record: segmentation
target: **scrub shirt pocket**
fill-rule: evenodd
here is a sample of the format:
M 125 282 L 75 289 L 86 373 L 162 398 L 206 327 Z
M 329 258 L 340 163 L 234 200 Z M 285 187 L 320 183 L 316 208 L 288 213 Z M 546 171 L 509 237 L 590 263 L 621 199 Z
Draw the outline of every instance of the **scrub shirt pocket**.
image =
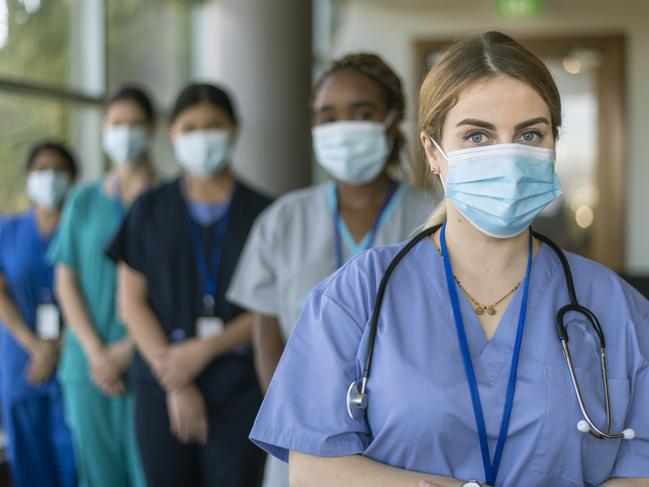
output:
M 589 434 L 584 434 L 577 430 L 577 424 L 582 418 L 581 412 L 566 363 L 545 366 L 544 374 L 546 385 L 545 414 L 531 468 L 532 474 L 551 479 L 552 485 L 559 485 L 560 479 L 579 485 L 598 485 L 609 479 L 623 440 L 598 439 Z M 600 370 L 574 368 L 580 386 L 586 407 L 596 426 L 602 429 L 606 429 L 606 415 L 602 380 Z M 623 429 L 630 405 L 630 381 L 625 378 L 608 378 L 612 417 L 611 432 L 618 432 Z

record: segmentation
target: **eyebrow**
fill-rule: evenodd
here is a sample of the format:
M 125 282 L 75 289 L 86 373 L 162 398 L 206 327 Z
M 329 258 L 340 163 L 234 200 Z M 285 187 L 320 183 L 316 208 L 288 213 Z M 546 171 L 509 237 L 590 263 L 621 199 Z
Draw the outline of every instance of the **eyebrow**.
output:
M 457 124 L 457 127 L 464 125 L 469 125 L 476 126 L 484 128 L 491 130 L 497 130 L 494 124 L 482 120 L 476 119 L 464 119 Z M 536 117 L 520 123 L 513 128 L 517 131 L 524 128 L 541 123 L 545 124 L 550 125 L 549 121 L 544 117 Z
M 357 101 L 359 102 L 354 102 L 350 105 L 352 109 L 358 109 L 367 108 L 374 109 L 377 107 L 374 103 L 367 101 Z M 335 111 L 336 107 L 332 105 L 325 105 L 316 109 L 314 113 L 320 113 L 332 111 Z

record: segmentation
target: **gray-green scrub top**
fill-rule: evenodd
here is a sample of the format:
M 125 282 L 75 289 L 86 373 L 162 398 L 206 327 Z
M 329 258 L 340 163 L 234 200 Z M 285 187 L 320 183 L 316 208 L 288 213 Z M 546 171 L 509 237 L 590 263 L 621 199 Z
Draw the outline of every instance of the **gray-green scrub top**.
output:
M 284 338 L 288 339 L 308 294 L 315 285 L 336 270 L 335 241 L 332 209 L 335 196 L 335 185 L 333 180 L 323 184 L 291 192 L 280 198 L 258 217 L 248 239 L 227 295 L 229 300 L 249 310 L 278 318 Z M 438 202 L 432 196 L 421 190 L 400 183 L 381 217 L 373 246 L 383 246 L 407 239 L 424 223 Z M 343 256 L 346 261 L 364 249 L 367 236 L 359 244 L 355 243 L 343 222 L 340 227 Z

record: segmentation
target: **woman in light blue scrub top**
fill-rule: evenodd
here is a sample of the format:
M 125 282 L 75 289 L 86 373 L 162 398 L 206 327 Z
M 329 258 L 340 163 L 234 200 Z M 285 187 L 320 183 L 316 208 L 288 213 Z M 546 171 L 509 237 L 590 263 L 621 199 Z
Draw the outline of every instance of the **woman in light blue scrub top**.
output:
M 27 193 L 34 206 L 30 210 L 7 218 L 0 223 L 0 379 L 1 413 L 8 440 L 8 457 L 12 483 L 16 487 L 46 486 L 75 487 L 77 481 L 72 438 L 64 417 L 63 401 L 56 375 L 60 346 L 59 334 L 60 326 L 59 311 L 52 292 L 53 270 L 45 256 L 60 219 L 61 207 L 77 173 L 76 162 L 68 150 L 58 143 L 45 142 L 34 146 L 27 159 Z
M 361 377 L 368 342 L 369 322 L 381 277 L 403 244 L 366 251 L 314 288 L 286 347 L 251 434 L 251 440 L 288 464 L 295 485 L 414 486 L 649 486 L 649 302 L 608 268 L 567 252 L 579 302 L 597 316 L 606 337 L 612 432 L 632 427 L 636 439 L 597 439 L 576 429 L 582 417 L 556 330 L 557 311 L 569 301 L 565 276 L 556 253 L 529 233 L 528 227 L 536 214 L 560 193 L 554 167 L 554 147 L 561 121 L 560 98 L 553 79 L 541 61 L 505 34 L 491 32 L 455 43 L 427 76 L 420 93 L 421 139 L 431 172 L 439 175 L 446 188 L 446 201 L 427 224 L 446 222 L 443 228 L 416 244 L 397 266 L 388 283 L 381 310 L 368 387 L 368 407 L 359 420 L 348 416 L 346 400 L 349 385 Z M 607 429 L 597 336 L 581 315 L 568 314 L 566 318 L 575 373 L 595 425 Z

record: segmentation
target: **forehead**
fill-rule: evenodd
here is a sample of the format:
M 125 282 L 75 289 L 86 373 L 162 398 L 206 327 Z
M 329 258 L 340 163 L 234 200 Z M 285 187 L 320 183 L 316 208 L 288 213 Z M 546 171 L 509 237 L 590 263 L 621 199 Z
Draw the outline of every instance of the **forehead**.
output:
M 53 150 L 49 149 L 44 149 L 39 151 L 34 160 L 32 164 L 32 168 L 41 168 L 46 167 L 50 168 L 65 169 L 67 168 L 66 162 L 59 153 Z
M 135 102 L 130 100 L 119 100 L 109 104 L 106 110 L 106 116 L 110 119 L 124 119 L 146 121 L 146 114 L 143 108 Z
M 320 85 L 314 99 L 314 108 L 319 108 L 326 105 L 349 105 L 363 101 L 382 106 L 385 105 L 384 93 L 382 87 L 378 82 L 367 76 L 350 69 L 345 69 L 335 72 L 327 77 Z
M 466 118 L 477 119 L 490 122 L 496 125 L 503 125 L 516 124 L 521 121 L 542 116 L 550 120 L 550 111 L 547 104 L 535 89 L 526 83 L 508 76 L 502 75 L 475 82 L 461 92 L 456 103 L 446 116 L 447 123 L 454 124 Z
M 205 102 L 193 105 L 183 110 L 178 114 L 177 121 L 200 121 L 207 120 L 211 121 L 216 120 L 224 120 L 230 122 L 231 120 L 229 115 L 222 109 L 210 103 Z

